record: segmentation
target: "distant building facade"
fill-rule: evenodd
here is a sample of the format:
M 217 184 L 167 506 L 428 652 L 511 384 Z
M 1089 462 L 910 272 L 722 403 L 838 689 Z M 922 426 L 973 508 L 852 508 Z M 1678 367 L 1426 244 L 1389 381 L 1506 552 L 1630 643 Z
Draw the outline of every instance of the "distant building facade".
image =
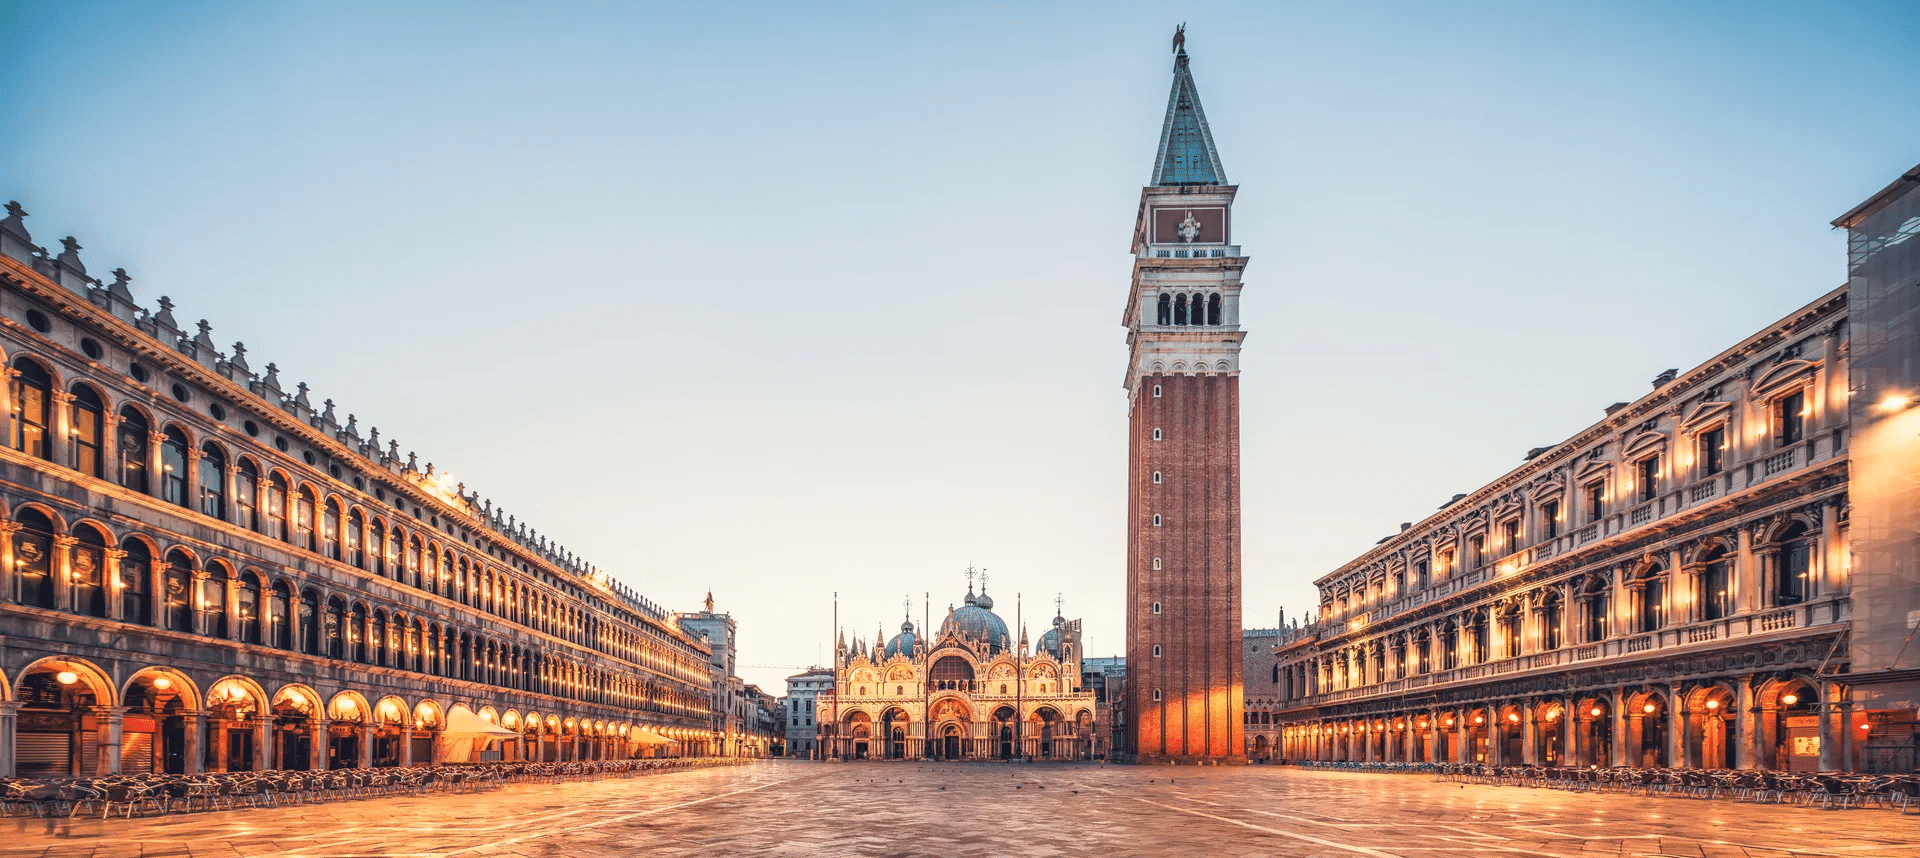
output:
M 1455 761 L 1512 764 L 1914 771 L 1919 757 L 1920 655 L 1905 647 L 1920 607 L 1915 536 L 1920 468 L 1919 356 L 1920 194 L 1913 193 L 1916 171 L 1836 223 L 1849 229 L 1850 280 L 1690 371 L 1661 373 L 1648 396 L 1607 408 L 1604 419 L 1562 443 L 1531 451 L 1521 467 L 1448 504 L 1317 582 L 1319 618 L 1277 640 L 1279 754 L 1290 759 Z
M 1279 736 L 1274 714 L 1281 702 L 1279 692 L 1279 668 L 1275 653 L 1276 646 L 1280 639 L 1281 628 L 1267 629 L 1245 629 L 1242 633 L 1245 744 L 1248 761 L 1260 762 L 1273 759 Z
M 951 610 L 931 640 L 907 620 L 889 641 L 837 641 L 833 688 L 821 694 L 822 744 L 830 758 L 908 760 L 1089 760 L 1107 752 L 1105 739 L 1095 719 L 1095 696 L 1081 686 L 1080 621 L 1057 616 L 1030 653 L 1024 629 L 1016 643 L 984 589 L 977 597 L 970 587 L 962 606 Z
M 819 738 L 820 728 L 816 723 L 819 698 L 834 687 L 834 670 L 827 668 L 814 667 L 805 672 L 789 676 L 786 680 L 787 691 L 786 698 L 785 731 L 787 756 L 806 759 L 823 759 Z
M 713 676 L 711 729 L 714 754 L 720 756 L 765 756 L 766 744 L 764 737 L 757 739 L 754 731 L 758 716 L 759 701 L 746 693 L 747 685 L 737 673 L 737 622 L 727 612 L 715 612 L 713 594 L 708 591 L 702 611 L 677 613 L 674 620 L 686 633 L 703 641 L 710 649 L 709 662 Z

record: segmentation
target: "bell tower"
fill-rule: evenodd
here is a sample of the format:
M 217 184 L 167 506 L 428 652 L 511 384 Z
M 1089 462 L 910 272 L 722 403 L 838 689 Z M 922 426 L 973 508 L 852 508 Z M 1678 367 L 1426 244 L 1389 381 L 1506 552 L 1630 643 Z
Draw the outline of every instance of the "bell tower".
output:
M 1127 749 L 1138 762 L 1245 762 L 1241 643 L 1241 556 L 1238 397 L 1239 352 L 1245 335 L 1238 321 L 1241 277 L 1248 260 L 1233 242 L 1231 209 L 1238 187 L 1228 184 L 1192 78 L 1183 33 L 1176 33 L 1172 87 L 1150 184 L 1143 189 L 1132 241 L 1132 283 L 1123 320 L 1130 352 L 1125 382 L 1129 403 L 1127 627 Z

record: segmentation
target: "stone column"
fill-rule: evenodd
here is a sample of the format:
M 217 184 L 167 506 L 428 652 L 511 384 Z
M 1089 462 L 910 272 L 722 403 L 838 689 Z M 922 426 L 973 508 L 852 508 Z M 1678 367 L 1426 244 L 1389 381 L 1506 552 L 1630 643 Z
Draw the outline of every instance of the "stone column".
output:
M 0 777 L 16 777 L 16 742 L 18 702 L 0 702 Z M 4 385 L 0 385 L 0 397 L 5 397 Z M 0 419 L 6 419 L 6 412 L 0 410 Z
M 149 431 L 147 456 L 148 492 L 152 497 L 163 498 L 164 494 L 165 473 L 163 469 L 162 450 L 166 439 L 163 433 L 156 431 Z
M 48 433 L 48 459 L 63 467 L 69 467 L 71 462 L 72 437 L 71 439 L 70 417 L 73 395 L 66 391 L 56 389 L 51 391 Z
M 1536 734 L 1534 718 L 1535 702 L 1530 700 L 1522 702 L 1520 729 L 1522 733 L 1522 765 L 1542 765 L 1541 756 L 1542 750 Z
M 413 766 L 411 743 L 413 736 L 413 731 L 410 725 L 402 726 L 400 741 L 399 766 L 404 767 L 409 767 Z
M 103 590 L 107 604 L 107 617 L 112 620 L 123 621 L 127 619 L 124 615 L 124 588 L 120 576 L 120 561 L 125 556 L 125 552 L 109 546 L 102 552 L 103 556 L 101 573 Z
M 254 755 L 253 766 L 255 771 L 268 771 L 273 765 L 269 759 L 269 750 L 268 746 L 272 735 L 269 718 L 257 712 L 251 727 L 254 734 Z
M 4 376 L 4 383 L 0 383 L 0 430 L 4 430 L 4 443 L 11 448 L 16 433 L 11 405 L 11 395 L 12 381 L 19 376 L 19 371 L 9 365 L 0 369 L 0 376 Z M 7 752 L 11 754 L 11 744 Z
M 1736 572 L 1734 576 L 1737 590 L 1734 606 L 1735 612 L 1745 614 L 1758 610 L 1762 604 L 1761 579 L 1753 551 L 1753 526 L 1749 524 L 1738 527 L 1737 534 Z
M 1637 725 L 1624 710 L 1626 696 L 1622 689 L 1616 688 L 1610 692 L 1608 717 L 1611 721 L 1610 733 L 1612 745 L 1611 754 L 1612 766 L 1637 766 L 1639 761 L 1630 757 L 1628 748 L 1633 747 L 1629 742 L 1630 734 L 1636 738 L 1638 733 L 1633 730 Z
M 1838 692 L 1836 701 L 1839 739 L 1840 743 L 1839 756 L 1840 770 L 1850 772 L 1857 770 L 1857 752 L 1859 733 L 1853 722 L 1852 715 L 1853 704 L 1851 700 L 1852 690 L 1849 686 L 1837 686 Z
M 101 709 L 99 715 L 103 729 L 99 731 L 98 747 L 100 755 L 98 769 L 102 774 L 117 775 L 122 772 L 121 748 L 122 742 L 123 718 L 127 707 L 108 707 Z
M 1844 557 L 1845 551 L 1838 538 L 1837 519 L 1839 500 L 1833 499 L 1821 505 L 1820 551 L 1821 567 L 1817 592 L 1809 595 L 1820 595 L 1844 593 L 1850 591 L 1850 584 L 1845 579 Z
M 211 576 L 204 570 L 195 570 L 189 574 L 188 591 L 186 595 L 186 608 L 189 612 L 192 626 L 196 634 L 208 637 L 211 633 L 210 624 L 201 607 L 201 596 L 206 582 Z
M 310 755 L 309 766 L 311 770 L 320 771 L 326 770 L 329 762 L 329 735 L 327 722 L 318 717 L 309 721 L 310 737 Z
M 0 522 L 0 603 L 17 603 L 17 591 L 18 587 L 14 554 L 15 536 L 21 529 L 21 525 L 15 521 Z M 0 420 L 11 419 L 4 413 L 0 413 Z M 0 390 L 0 398 L 4 398 L 4 390 Z M 10 744 L 7 752 L 12 753 Z
M 59 611 L 74 611 L 73 602 L 72 569 L 71 558 L 73 547 L 78 544 L 77 538 L 67 535 L 59 535 L 52 538 L 52 553 L 49 564 L 51 576 L 53 580 L 54 604 Z
M 358 763 L 359 768 L 372 768 L 372 749 L 375 731 L 372 725 L 362 725 L 360 729 Z
M 1456 762 L 1464 764 L 1472 761 L 1472 753 L 1468 723 L 1468 719 L 1463 712 L 1456 720 L 1457 741 L 1455 750 Z
M 117 485 L 121 484 L 121 475 L 118 445 L 118 427 L 121 421 L 117 413 L 104 406 L 101 415 L 101 471 L 105 479 Z
M 1699 768 L 1700 747 L 1693 739 L 1691 725 L 1691 711 L 1681 690 L 1677 686 L 1671 691 L 1668 711 L 1669 727 L 1669 764 L 1674 767 Z
M 238 642 L 243 639 L 239 609 L 240 572 L 231 570 L 224 586 L 224 615 L 227 632 L 226 639 Z M 260 606 L 256 603 L 256 612 Z
M 1752 687 L 1753 675 L 1746 675 L 1735 678 L 1736 693 L 1733 716 L 1734 731 L 1728 740 L 1735 742 L 1735 767 L 1744 770 L 1760 768 L 1758 746 L 1760 730 L 1757 722 L 1760 712 L 1755 700 Z
M 208 739 L 206 716 L 204 712 L 195 712 L 185 716 L 186 738 L 186 750 L 185 773 L 197 775 L 205 773 L 205 750 Z
M 1574 711 L 1579 701 L 1570 694 L 1563 705 L 1560 724 L 1562 732 L 1562 738 L 1560 752 L 1560 765 L 1573 765 L 1578 763 L 1579 759 L 1575 752 L 1575 745 L 1578 733 L 1577 728 L 1578 719 Z
M 1837 731 L 1835 727 L 1835 718 L 1838 713 L 1839 707 L 1836 701 L 1837 687 L 1831 682 L 1819 682 L 1818 686 L 1820 698 L 1815 707 L 1819 720 L 1820 745 L 1818 759 L 1818 766 L 1821 771 L 1834 771 L 1839 769 L 1842 763 L 1839 752 L 1837 732 L 1844 732 L 1844 725 Z

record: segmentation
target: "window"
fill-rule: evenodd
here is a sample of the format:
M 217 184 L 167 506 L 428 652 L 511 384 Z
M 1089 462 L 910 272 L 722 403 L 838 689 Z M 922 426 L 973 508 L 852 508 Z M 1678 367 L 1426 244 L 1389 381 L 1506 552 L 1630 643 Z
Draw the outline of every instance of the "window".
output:
M 1502 525 L 1503 549 L 1507 554 L 1518 550 L 1520 546 L 1520 522 L 1517 518 L 1505 521 Z
M 1151 440 L 1158 441 L 1163 439 L 1163 434 L 1161 428 L 1154 428 L 1151 432 Z
M 38 310 L 28 310 L 25 315 L 28 323 L 36 332 L 47 333 L 51 331 L 51 322 L 45 314 Z
M 1153 688 L 1151 694 L 1152 701 L 1162 701 L 1162 691 L 1158 688 Z
M 1545 538 L 1550 539 L 1557 538 L 1559 534 L 1560 505 L 1558 501 L 1549 501 L 1542 506 L 1541 513 Z
M 1598 521 L 1605 515 L 1605 492 L 1604 481 L 1596 481 L 1585 486 L 1589 521 Z
M 45 459 L 50 457 L 49 426 L 52 379 L 48 370 L 37 362 L 23 358 L 15 361 L 13 365 L 15 372 L 9 384 L 14 426 L 11 442 L 13 448 L 32 456 Z
M 180 428 L 169 426 L 163 436 L 161 454 L 162 478 L 162 500 L 190 509 L 192 505 L 188 490 L 188 449 L 186 437 Z
M 53 529 L 52 520 L 37 510 L 29 509 L 17 513 L 15 518 L 20 528 L 14 532 L 13 541 L 16 585 L 20 602 L 31 606 L 52 609 L 56 607 L 52 571 Z
M 1162 569 L 1162 558 L 1154 557 L 1151 562 L 1152 569 L 1157 570 Z
M 1153 471 L 1151 478 L 1152 483 L 1159 484 L 1163 482 L 1162 473 L 1158 471 Z
M 1151 609 L 1153 614 L 1162 614 L 1162 603 L 1156 601 L 1152 603 Z
M 200 509 L 203 514 L 217 519 L 226 520 L 226 496 L 225 487 L 226 461 L 221 448 L 209 442 L 203 446 L 199 467 Z
M 75 541 L 70 550 L 69 567 L 71 610 L 77 613 L 103 618 L 108 617 L 107 584 L 104 575 L 106 543 L 95 529 L 82 527 L 74 530 Z
M 1581 608 L 1585 639 L 1589 643 L 1605 640 L 1609 635 L 1609 612 L 1610 602 L 1606 589 L 1596 589 L 1583 598 Z
M 1426 559 L 1415 562 L 1413 587 L 1417 590 L 1423 590 L 1429 586 L 1430 578 L 1430 563 Z
M 341 560 L 340 533 L 341 516 L 339 506 L 329 501 L 325 506 L 322 514 L 321 541 L 323 555 L 331 559 Z
M 1221 296 L 1216 293 L 1209 296 L 1207 308 L 1207 325 L 1216 326 L 1222 324 L 1221 301 Z
M 346 562 L 358 568 L 365 568 L 365 558 L 362 546 L 362 532 L 364 528 L 364 520 L 359 510 L 355 509 L 349 516 L 345 534 Z
M 129 407 L 121 410 L 121 425 L 119 429 L 119 478 L 121 485 L 143 494 L 151 490 L 146 483 L 146 446 L 152 433 L 146 425 L 146 417 Z
M 1638 610 L 1636 614 L 1636 631 L 1644 633 L 1656 631 L 1664 626 L 1666 587 L 1666 581 L 1662 569 L 1656 565 L 1649 570 L 1640 589 Z
M 1724 468 L 1724 456 L 1726 444 L 1726 432 L 1724 426 L 1718 426 L 1699 434 L 1698 439 L 1698 459 L 1701 465 L 1701 473 L 1703 477 L 1719 474 Z
M 1774 604 L 1780 606 L 1799 604 L 1807 598 L 1810 589 L 1809 581 L 1812 540 L 1808 537 L 1806 525 L 1796 522 L 1781 534 L 1774 558 L 1775 575 Z
M 296 546 L 317 553 L 317 544 L 314 531 L 316 500 L 311 490 L 302 488 L 296 496 L 292 525 L 293 541 Z
M 1706 555 L 1700 576 L 1702 612 L 1702 619 L 1717 620 L 1731 615 L 1731 595 L 1729 581 L 1729 567 L 1724 546 L 1715 548 Z
M 90 386 L 76 384 L 72 389 L 72 402 L 69 416 L 71 437 L 70 464 L 73 469 L 91 477 L 101 477 L 103 464 L 101 455 L 104 423 L 102 399 Z
M 1188 297 L 1184 293 L 1176 296 L 1174 300 L 1173 325 L 1178 326 L 1184 326 L 1188 324 Z
M 1555 650 L 1561 647 L 1561 626 L 1562 606 L 1556 598 L 1544 604 L 1540 612 L 1542 628 L 1542 648 L 1546 650 Z
M 1477 534 L 1469 538 L 1468 547 L 1468 569 L 1478 569 L 1485 561 L 1485 535 Z
M 242 461 L 237 471 L 234 500 L 237 508 L 239 526 L 256 532 L 260 530 L 260 524 L 257 505 L 257 496 L 259 481 L 257 470 L 251 462 Z
M 1158 297 L 1156 323 L 1163 326 L 1172 324 L 1171 295 L 1163 293 Z
M 1660 458 L 1657 454 L 1640 460 L 1636 464 L 1636 479 L 1639 501 L 1652 501 L 1657 493 L 1657 481 L 1660 468 Z
M 1779 399 L 1776 404 L 1777 441 L 1781 445 L 1790 445 L 1804 440 L 1806 406 L 1804 392 L 1795 392 Z
M 1159 513 L 1152 516 L 1152 525 L 1156 527 L 1162 526 L 1162 517 Z
M 267 536 L 284 541 L 291 541 L 287 518 L 287 504 L 289 487 L 284 476 L 275 472 L 268 478 L 266 493 L 265 513 L 267 520 Z
M 1155 384 L 1152 389 L 1152 396 L 1159 399 L 1163 394 L 1163 390 L 1161 385 Z
M 153 619 L 149 612 L 151 586 L 150 577 L 152 558 L 144 542 L 130 538 L 122 543 L 123 556 L 119 565 L 122 600 L 122 616 L 126 622 L 153 625 Z

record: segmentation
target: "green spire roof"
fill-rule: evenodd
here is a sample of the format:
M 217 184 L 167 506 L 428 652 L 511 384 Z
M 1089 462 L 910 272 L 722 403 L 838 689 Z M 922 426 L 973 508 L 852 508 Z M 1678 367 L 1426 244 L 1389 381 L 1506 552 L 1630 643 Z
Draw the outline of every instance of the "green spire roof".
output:
M 1173 81 L 1152 184 L 1159 186 L 1200 185 L 1225 185 L 1226 179 L 1189 68 L 1188 56 L 1183 48 L 1177 53 Z

